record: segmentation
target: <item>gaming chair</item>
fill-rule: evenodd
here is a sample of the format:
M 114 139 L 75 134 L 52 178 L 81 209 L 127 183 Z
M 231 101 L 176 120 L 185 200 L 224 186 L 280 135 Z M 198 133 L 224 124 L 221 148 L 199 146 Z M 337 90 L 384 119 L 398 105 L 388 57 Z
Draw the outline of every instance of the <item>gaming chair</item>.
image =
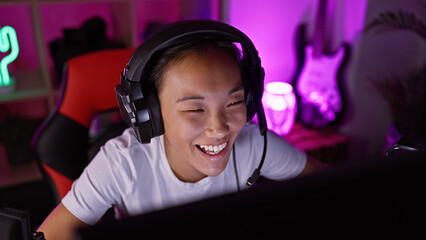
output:
M 102 145 L 110 138 L 120 135 L 126 127 L 125 123 L 110 125 L 114 130 L 108 129 L 104 135 L 99 136 L 94 144 L 90 144 L 89 131 L 92 120 L 97 114 L 107 111 L 118 110 L 117 100 L 115 94 L 114 88 L 120 81 L 120 74 L 135 49 L 114 49 L 95 52 L 75 57 L 68 61 L 63 76 L 59 99 L 53 111 L 38 129 L 33 139 L 32 146 L 36 160 L 43 174 L 51 184 L 58 204 L 70 189 L 73 182 L 82 172 L 91 159 L 90 152 L 97 152 Z

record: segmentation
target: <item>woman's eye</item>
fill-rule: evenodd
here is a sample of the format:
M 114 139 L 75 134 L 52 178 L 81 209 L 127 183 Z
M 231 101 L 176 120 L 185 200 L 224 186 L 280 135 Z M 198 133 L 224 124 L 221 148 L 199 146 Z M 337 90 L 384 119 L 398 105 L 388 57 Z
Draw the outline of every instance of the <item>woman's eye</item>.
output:
M 190 110 L 186 110 L 186 112 L 191 112 L 196 113 L 205 111 L 202 109 L 192 109 Z
M 232 106 L 244 103 L 244 100 L 238 100 L 240 101 L 236 101 L 229 104 L 228 106 Z

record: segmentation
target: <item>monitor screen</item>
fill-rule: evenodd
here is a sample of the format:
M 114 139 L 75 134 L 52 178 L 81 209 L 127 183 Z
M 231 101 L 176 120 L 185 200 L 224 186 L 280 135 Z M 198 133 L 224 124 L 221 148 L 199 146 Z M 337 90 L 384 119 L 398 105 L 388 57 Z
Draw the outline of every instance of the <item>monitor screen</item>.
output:
M 0 239 L 5 240 L 28 240 L 32 239 L 31 232 L 31 228 L 28 214 L 24 211 L 10 208 L 0 208 Z
M 426 159 L 425 150 L 398 155 L 394 154 L 390 159 L 371 160 L 356 164 L 352 164 L 285 181 L 272 183 L 247 190 L 128 218 L 81 229 L 77 232 L 78 239 L 131 239 L 177 237 L 202 239 L 206 238 L 255 237 L 265 237 L 299 239 L 334 236 L 343 238 L 352 237 L 393 237 L 400 236 L 406 238 L 415 237 L 426 232 Z

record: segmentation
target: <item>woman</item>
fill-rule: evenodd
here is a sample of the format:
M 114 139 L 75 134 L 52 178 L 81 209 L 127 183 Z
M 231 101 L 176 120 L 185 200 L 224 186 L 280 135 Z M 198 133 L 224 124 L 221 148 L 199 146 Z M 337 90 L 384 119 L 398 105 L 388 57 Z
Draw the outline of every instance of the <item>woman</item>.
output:
M 240 52 L 234 44 L 228 40 L 195 36 L 190 39 L 160 50 L 152 56 L 144 70 L 142 88 L 152 86 L 160 104 L 164 134 L 151 138 L 150 143 L 142 144 L 132 128 L 126 129 L 122 135 L 107 142 L 73 186 L 71 190 L 57 207 L 42 224 L 39 230 L 45 233 L 47 239 L 66 238 L 70 237 L 76 228 L 96 223 L 111 206 L 115 207 L 117 217 L 123 217 L 147 212 L 238 190 L 245 187 L 245 181 L 257 167 L 262 157 L 264 146 L 264 138 L 259 133 L 257 125 L 248 122 L 247 114 L 246 97 L 248 91 L 245 77 L 247 68 L 242 67 Z M 283 180 L 324 167 L 321 163 L 309 158 L 303 153 L 272 132 L 267 132 L 268 146 L 262 171 L 262 175 L 270 179 Z M 172 26 L 168 31 L 174 31 Z

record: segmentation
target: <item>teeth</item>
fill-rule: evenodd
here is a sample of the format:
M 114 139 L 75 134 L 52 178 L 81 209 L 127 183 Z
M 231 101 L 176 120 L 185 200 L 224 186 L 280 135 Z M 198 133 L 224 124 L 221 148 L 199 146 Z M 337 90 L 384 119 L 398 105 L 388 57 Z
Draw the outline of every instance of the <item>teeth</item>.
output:
M 214 145 L 216 146 L 210 145 L 197 145 L 208 154 L 213 155 L 217 154 L 223 150 L 226 146 L 227 144 L 226 142 L 220 145 Z

